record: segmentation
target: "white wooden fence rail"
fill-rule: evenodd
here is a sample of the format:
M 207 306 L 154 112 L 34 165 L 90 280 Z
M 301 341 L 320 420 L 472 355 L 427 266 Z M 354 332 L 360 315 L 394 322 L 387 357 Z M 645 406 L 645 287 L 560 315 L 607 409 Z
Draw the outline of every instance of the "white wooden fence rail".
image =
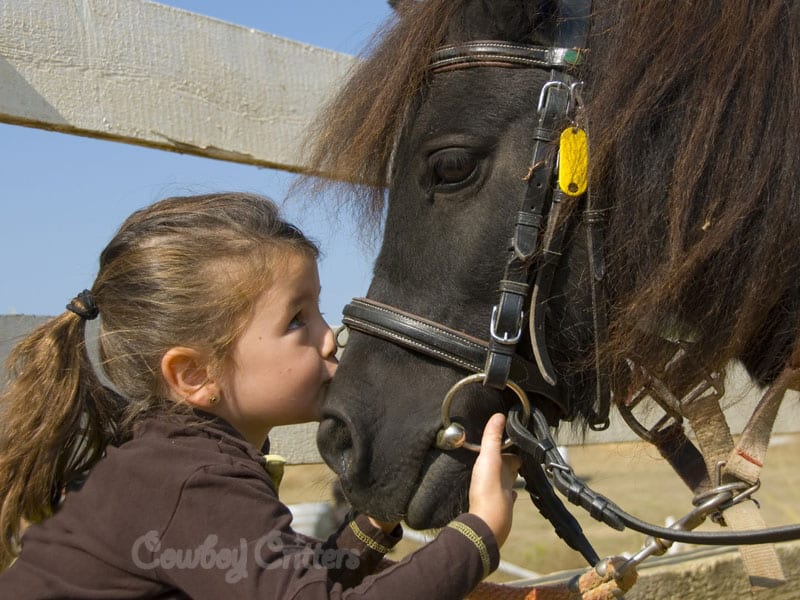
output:
M 304 129 L 320 106 L 332 94 L 354 62 L 353 57 L 144 0 L 6 0 L 0 3 L 0 121 L 297 172 L 305 170 L 299 145 Z

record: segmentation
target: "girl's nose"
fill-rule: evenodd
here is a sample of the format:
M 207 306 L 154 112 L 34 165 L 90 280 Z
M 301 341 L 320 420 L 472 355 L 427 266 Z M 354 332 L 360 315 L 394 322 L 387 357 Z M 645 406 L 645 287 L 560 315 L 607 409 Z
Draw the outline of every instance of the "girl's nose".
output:
M 323 341 L 321 351 L 323 357 L 327 359 L 328 358 L 334 357 L 337 349 L 333 330 L 326 324 L 326 329 L 324 333 Z

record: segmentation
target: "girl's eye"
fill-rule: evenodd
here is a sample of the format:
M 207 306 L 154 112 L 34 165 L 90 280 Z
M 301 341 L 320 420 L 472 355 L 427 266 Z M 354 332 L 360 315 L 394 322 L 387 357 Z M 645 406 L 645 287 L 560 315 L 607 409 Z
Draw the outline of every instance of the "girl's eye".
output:
M 299 313 L 293 317 L 288 326 L 288 330 L 293 330 L 301 328 L 305 325 L 305 321 L 302 317 L 300 313 Z

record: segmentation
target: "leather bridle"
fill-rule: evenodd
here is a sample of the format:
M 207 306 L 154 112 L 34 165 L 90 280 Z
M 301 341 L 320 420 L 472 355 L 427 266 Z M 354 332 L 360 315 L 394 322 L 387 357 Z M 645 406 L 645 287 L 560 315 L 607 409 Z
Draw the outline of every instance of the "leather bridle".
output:
M 595 349 L 601 347 L 606 333 L 605 301 L 602 286 L 605 271 L 602 254 L 602 212 L 593 207 L 590 196 L 579 198 L 553 184 L 557 168 L 553 145 L 565 125 L 579 123 L 581 82 L 573 74 L 584 58 L 590 2 L 586 0 L 561 0 L 562 11 L 574 17 L 565 21 L 554 48 L 495 41 L 478 41 L 446 46 L 436 51 L 430 63 L 430 74 L 477 67 L 549 69 L 549 81 L 541 88 L 528 186 L 513 226 L 511 250 L 498 289 L 500 294 L 488 327 L 488 339 L 479 339 L 425 318 L 367 298 L 356 298 L 344 308 L 343 324 L 352 329 L 379 338 L 472 373 L 453 386 L 452 393 L 467 382 L 480 381 L 486 386 L 500 391 L 511 385 L 522 390 L 521 403 L 510 410 L 507 430 L 513 442 L 534 461 L 525 461 L 521 471 L 533 501 L 568 545 L 582 553 L 592 566 L 599 560 L 577 522 L 553 492 L 554 486 L 571 502 L 587 510 L 591 516 L 620 531 L 627 527 L 654 537 L 652 542 L 629 562 L 629 567 L 652 555 L 662 553 L 674 541 L 704 544 L 760 544 L 800 538 L 800 526 L 796 525 L 726 533 L 690 531 L 708 517 L 750 499 L 753 490 L 718 482 L 699 497 L 698 505 L 672 528 L 657 527 L 636 519 L 580 481 L 558 451 L 543 414 L 523 397 L 525 392 L 545 397 L 559 408 L 565 420 L 574 416 L 568 392 L 560 386 L 548 352 L 545 336 L 545 306 L 559 261 L 564 240 L 563 214 L 565 203 L 583 201 L 581 212 L 585 223 Z M 607 377 L 596 358 L 595 410 L 587 417 L 590 428 L 600 430 L 609 425 L 610 392 Z M 621 408 L 627 423 L 650 442 L 668 445 L 681 418 L 669 426 L 649 430 L 636 420 L 629 408 Z M 477 445 L 467 443 L 462 429 L 451 430 L 447 411 L 443 411 L 444 426 L 437 439 L 438 448 L 449 451 L 459 447 L 477 450 Z M 682 474 L 676 464 L 689 455 L 694 468 L 702 458 L 681 432 L 680 447 L 662 451 L 685 479 L 696 476 Z M 531 311 L 528 320 L 534 362 L 516 352 L 524 332 L 526 306 Z
M 354 299 L 343 311 L 343 324 L 357 331 L 378 337 L 473 373 L 483 373 L 485 386 L 502 391 L 510 380 L 532 394 L 543 396 L 560 409 L 560 420 L 571 420 L 575 414 L 569 395 L 559 384 L 547 347 L 544 325 L 547 301 L 564 243 L 563 229 L 559 224 L 563 204 L 580 200 L 552 187 L 556 168 L 553 144 L 566 123 L 571 121 L 579 104 L 580 83 L 570 72 L 583 58 L 581 51 L 563 48 L 548 48 L 493 41 L 482 41 L 442 47 L 434 55 L 430 67 L 433 74 L 456 69 L 480 67 L 533 68 L 550 69 L 550 79 L 543 88 L 539 101 L 537 125 L 533 133 L 534 144 L 526 191 L 515 219 L 511 238 L 511 248 L 502 279 L 498 282 L 499 298 L 493 309 L 488 328 L 488 339 L 479 339 L 428 319 L 367 298 Z M 592 281 L 592 309 L 596 343 L 605 331 L 605 313 L 600 284 L 603 274 L 600 213 L 587 200 L 583 212 L 586 222 L 589 264 Z M 587 416 L 591 429 L 601 430 L 608 427 L 610 396 L 605 373 L 597 367 L 596 411 Z M 529 329 L 535 363 L 517 352 L 526 324 L 525 310 L 530 305 Z

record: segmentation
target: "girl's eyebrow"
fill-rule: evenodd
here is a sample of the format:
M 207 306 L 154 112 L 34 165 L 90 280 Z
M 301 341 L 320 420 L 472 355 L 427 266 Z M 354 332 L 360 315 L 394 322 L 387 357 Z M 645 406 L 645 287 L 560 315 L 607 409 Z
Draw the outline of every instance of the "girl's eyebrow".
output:
M 291 297 L 287 305 L 294 308 L 299 306 L 310 299 L 318 300 L 321 294 L 321 286 L 315 289 L 317 290 L 308 289 L 302 290 Z

